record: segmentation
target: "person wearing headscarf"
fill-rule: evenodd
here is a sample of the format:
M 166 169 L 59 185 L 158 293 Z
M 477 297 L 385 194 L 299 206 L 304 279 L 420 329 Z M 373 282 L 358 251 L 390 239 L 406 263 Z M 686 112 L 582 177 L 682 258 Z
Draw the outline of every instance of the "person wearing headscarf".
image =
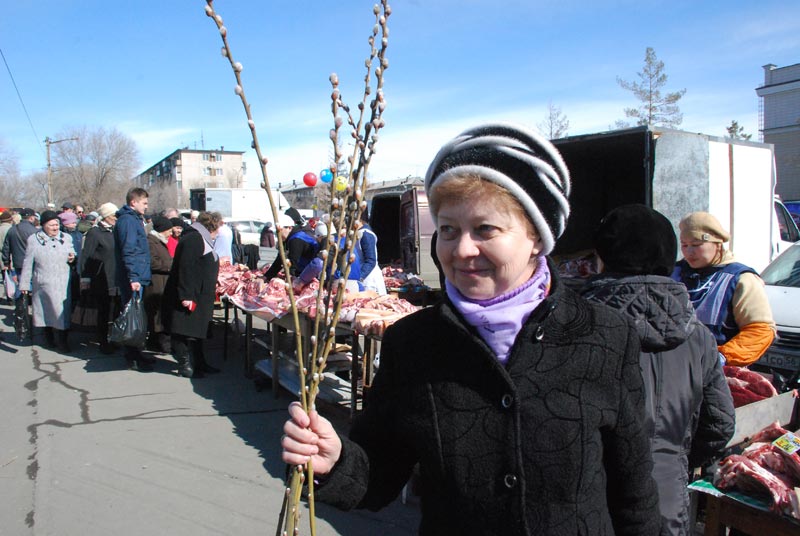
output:
M 394 500 L 418 464 L 422 514 L 420 534 L 572 536 L 582 534 L 656 535 L 661 525 L 644 411 L 638 335 L 627 319 L 607 306 L 589 303 L 562 283 L 548 255 L 564 230 L 569 216 L 569 173 L 558 151 L 547 140 L 526 128 L 505 124 L 486 124 L 465 131 L 441 148 L 428 169 L 424 183 L 438 236 L 435 251 L 444 276 L 445 294 L 440 302 L 401 319 L 386 330 L 381 347 L 381 362 L 364 409 L 354 420 L 348 437 L 340 436 L 329 422 L 312 409 L 307 415 L 298 403 L 291 403 L 281 442 L 284 462 L 293 465 L 313 464 L 316 499 L 343 508 L 379 509 Z
M 71 299 L 70 282 L 71 265 L 76 259 L 71 236 L 61 231 L 58 215 L 53 211 L 43 211 L 40 217 L 41 229 L 28 237 L 26 251 L 22 270 L 19 280 L 19 288 L 24 293 L 30 293 L 33 312 L 33 326 L 44 328 L 45 345 L 51 348 L 57 348 L 60 352 L 67 353 L 71 351 L 68 342 L 68 330 L 70 326 Z
M 172 351 L 179 368 L 179 375 L 196 379 L 220 370 L 207 363 L 204 344 L 213 315 L 217 279 L 219 267 L 219 256 L 214 250 L 213 244 L 222 223 L 222 216 L 217 212 L 201 212 L 196 221 L 184 231 L 178 244 L 162 299 L 162 320 L 165 330 L 170 333 Z
M 716 343 L 711 333 L 696 317 L 685 286 L 669 277 L 674 267 L 677 254 L 677 241 L 671 222 L 660 213 L 644 205 L 625 205 L 612 210 L 602 221 L 594 239 L 595 249 L 602 265 L 602 273 L 592 278 L 581 291 L 588 300 L 607 305 L 622 312 L 636 326 L 641 346 L 640 363 L 645 389 L 646 426 L 650 434 L 654 462 L 653 477 L 657 485 L 662 521 L 662 535 L 689 536 L 693 533 L 693 520 L 690 516 L 688 485 L 690 471 L 722 455 L 735 430 L 735 415 L 732 397 L 717 354 Z
M 736 261 L 733 252 L 725 248 L 724 244 L 730 241 L 730 235 L 722 226 L 717 218 L 706 212 L 693 212 L 682 219 L 679 225 L 682 260 L 678 262 L 672 274 L 672 278 L 685 284 L 698 318 L 709 328 L 717 342 L 720 358 L 723 364 L 733 366 L 746 366 L 758 360 L 774 339 L 776 327 L 763 283 L 754 269 Z
M 172 226 L 172 229 L 167 242 L 167 248 L 171 257 L 174 257 L 178 242 L 183 231 L 186 225 L 182 218 L 178 217 L 169 218 Z
M 147 236 L 148 245 L 150 250 L 151 284 L 145 288 L 144 297 L 144 305 L 147 316 L 148 341 L 150 348 L 167 354 L 171 351 L 169 334 L 165 331 L 162 319 L 161 305 L 165 287 L 171 270 L 173 259 L 168 250 L 168 240 L 173 231 L 173 225 L 169 218 L 157 214 L 153 219 L 153 228 Z
M 119 311 L 119 291 L 116 280 L 115 240 L 113 230 L 117 220 L 118 206 L 109 202 L 101 205 L 98 209 L 98 215 L 97 224 L 87 231 L 79 264 L 79 271 L 81 279 L 81 289 L 87 289 L 98 312 L 98 321 L 95 334 L 101 353 L 110 354 L 114 352 L 114 347 L 108 342 L 108 327 L 117 315 Z

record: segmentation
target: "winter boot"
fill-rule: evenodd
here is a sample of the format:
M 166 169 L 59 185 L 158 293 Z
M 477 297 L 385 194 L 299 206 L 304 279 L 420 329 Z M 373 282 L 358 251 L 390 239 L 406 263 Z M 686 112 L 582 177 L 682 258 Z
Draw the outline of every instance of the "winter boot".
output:
M 45 348 L 52 349 L 56 348 L 56 342 L 55 338 L 54 329 L 50 327 L 43 327 L 43 331 L 45 342 Z
M 196 377 L 196 373 L 193 367 L 189 351 L 185 343 L 172 344 L 175 359 L 178 365 L 178 372 L 180 376 L 188 378 Z
M 55 341 L 57 350 L 62 353 L 69 353 L 72 351 L 69 345 L 68 340 L 68 330 L 61 330 L 55 329 Z

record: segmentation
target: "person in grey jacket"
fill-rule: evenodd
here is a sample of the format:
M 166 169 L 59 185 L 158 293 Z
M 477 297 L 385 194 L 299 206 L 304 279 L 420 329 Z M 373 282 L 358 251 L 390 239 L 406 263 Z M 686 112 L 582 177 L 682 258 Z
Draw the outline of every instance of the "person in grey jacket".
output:
M 71 265 L 76 259 L 72 238 L 61 231 L 58 216 L 54 211 L 47 210 L 41 213 L 42 229 L 28 238 L 23 268 L 19 276 L 19 288 L 22 293 L 31 293 L 34 326 L 43 328 L 46 345 L 51 348 L 56 347 L 60 352 L 67 353 L 71 351 L 67 340 L 70 323 L 71 300 L 70 283 Z
M 6 273 L 6 277 L 11 277 L 17 284 L 22 270 L 26 252 L 28 238 L 38 231 L 35 226 L 36 214 L 31 208 L 23 208 L 20 212 L 21 221 L 12 227 L 7 233 L 2 246 L 2 262 L 7 269 L 12 268 L 16 273 L 15 277 Z M 24 321 L 26 302 L 26 297 L 19 295 L 15 300 L 14 324 L 16 333 L 23 339 L 29 335 Z
M 690 470 L 708 463 L 722 454 L 734 431 L 734 409 L 731 395 L 719 361 L 715 340 L 711 333 L 696 317 L 685 286 L 669 277 L 675 263 L 677 248 L 675 233 L 669 220 L 658 212 L 643 205 L 626 205 L 613 210 L 602 221 L 595 238 L 595 248 L 603 266 L 603 273 L 590 281 L 581 292 L 586 299 L 616 308 L 630 318 L 637 327 L 642 348 L 640 364 L 645 387 L 646 424 L 649 429 L 654 461 L 653 476 L 657 484 L 663 525 L 662 534 L 688 536 L 692 534 L 689 516 L 689 498 L 687 488 Z

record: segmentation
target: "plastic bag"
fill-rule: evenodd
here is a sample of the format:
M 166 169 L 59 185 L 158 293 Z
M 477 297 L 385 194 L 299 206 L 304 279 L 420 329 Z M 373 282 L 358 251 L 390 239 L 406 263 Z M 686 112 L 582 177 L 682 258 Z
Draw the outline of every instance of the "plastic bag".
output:
M 147 321 L 141 291 L 136 291 L 127 303 L 122 312 L 110 326 L 108 338 L 110 342 L 129 347 L 140 348 L 144 348 L 147 337 Z
M 17 276 L 16 271 L 12 269 L 6 271 L 4 279 L 5 295 L 8 299 L 13 299 L 15 300 L 19 298 L 21 294 L 18 285 L 18 283 L 14 280 Z

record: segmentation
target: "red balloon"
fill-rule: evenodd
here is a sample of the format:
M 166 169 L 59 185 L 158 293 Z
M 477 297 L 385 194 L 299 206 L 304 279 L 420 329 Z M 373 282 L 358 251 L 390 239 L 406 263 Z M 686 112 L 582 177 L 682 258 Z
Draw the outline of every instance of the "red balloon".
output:
M 312 172 L 307 172 L 303 177 L 303 181 L 306 186 L 310 187 L 314 187 L 316 185 L 318 178 L 317 180 L 317 175 Z

